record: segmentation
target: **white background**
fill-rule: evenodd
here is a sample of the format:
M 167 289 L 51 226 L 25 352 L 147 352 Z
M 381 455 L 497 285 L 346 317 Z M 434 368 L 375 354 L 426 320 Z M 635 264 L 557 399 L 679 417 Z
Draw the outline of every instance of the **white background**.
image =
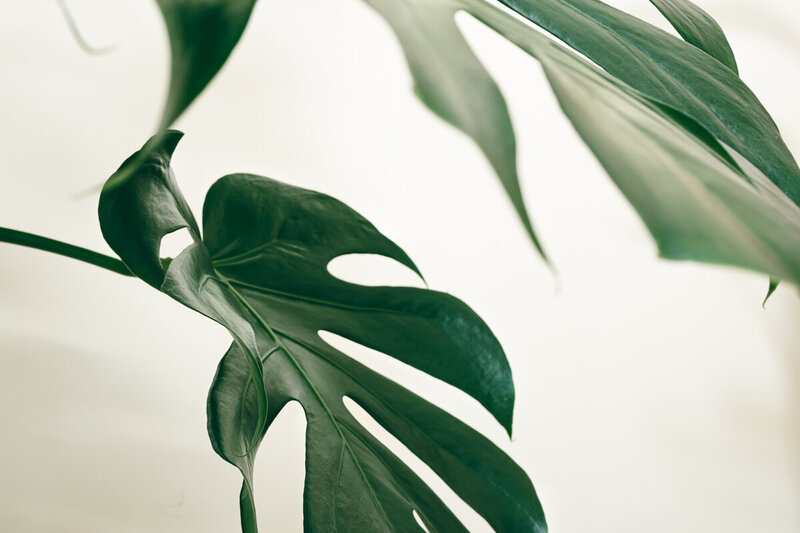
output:
M 472 399 L 375 354 L 356 349 L 360 357 L 478 426 L 521 464 L 535 482 L 553 532 L 795 532 L 800 530 L 800 307 L 795 289 L 784 286 L 762 311 L 765 277 L 730 269 L 657 260 L 652 239 L 560 113 L 537 63 L 466 16 L 459 22 L 506 94 L 518 134 L 523 185 L 536 225 L 560 273 L 560 289 L 529 243 L 484 158 L 468 139 L 437 119 L 416 100 L 398 46 L 383 21 L 357 0 L 311 0 L 303 2 L 259 2 L 244 38 L 223 71 L 176 126 L 187 133 L 173 160 L 180 183 L 196 211 L 210 183 L 227 173 L 247 170 L 332 194 L 357 209 L 410 253 L 433 288 L 458 295 L 484 317 L 506 348 L 518 389 L 513 443 Z M 239 472 L 213 455 L 205 431 L 205 396 L 217 363 L 229 341 L 225 331 L 137 281 L 41 252 L 0 244 L 0 530 L 28 532 L 236 531 L 238 523 Z M 0 4 L 0 223 L 107 252 L 96 222 L 96 196 L 76 200 L 76 193 L 98 185 L 147 138 L 158 120 L 168 71 L 168 43 L 154 2 L 74 0 L 69 4 L 90 43 L 118 45 L 113 54 L 93 58 L 78 50 L 54 1 L 34 0 Z M 773 114 L 790 148 L 800 151 L 800 122 L 796 97 L 800 79 L 800 3 L 792 0 L 706 0 L 698 2 L 719 19 L 734 47 L 742 75 Z M 260 522 L 266 531 L 301 531 L 304 418 L 294 403 L 271 429 L 257 461 L 256 490 Z M 342 261 L 336 271 L 356 281 L 416 283 L 408 273 L 380 262 Z M 645 0 L 626 0 L 613 3 L 665 28 L 656 10 Z M 488 526 L 456 501 L 458 514 L 477 532 Z

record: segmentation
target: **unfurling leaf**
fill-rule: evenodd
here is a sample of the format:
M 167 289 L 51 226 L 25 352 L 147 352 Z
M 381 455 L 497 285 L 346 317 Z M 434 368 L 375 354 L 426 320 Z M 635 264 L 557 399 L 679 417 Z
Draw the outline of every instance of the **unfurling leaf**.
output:
M 418 531 L 414 510 L 430 531 L 464 531 L 463 525 L 427 485 L 362 426 L 345 407 L 344 398 L 352 399 L 439 475 L 463 499 L 497 531 L 546 531 L 544 516 L 530 480 L 516 464 L 487 439 L 452 416 L 330 346 L 318 335 L 323 329 L 384 353 L 459 388 L 479 401 L 510 433 L 514 396 L 510 370 L 501 346 L 483 321 L 464 303 L 446 294 L 417 288 L 367 287 L 342 281 L 330 275 L 326 266 L 337 256 L 354 253 L 380 254 L 418 271 L 406 254 L 357 213 L 331 197 L 258 176 L 241 174 L 223 177 L 208 191 L 203 212 L 203 237 L 174 182 L 168 161 L 181 134 L 172 132 L 144 149 L 148 159 L 126 182 L 104 191 L 100 201 L 101 226 L 106 240 L 135 274 L 175 299 L 225 325 L 237 339 L 222 359 L 208 396 L 208 430 L 215 452 L 240 470 L 244 478 L 240 499 L 243 532 L 256 531 L 252 470 L 257 447 L 274 419 L 289 401 L 299 401 L 307 416 L 304 522 L 306 531 Z M 188 228 L 197 240 L 165 267 L 157 252 L 162 236 L 179 228 Z

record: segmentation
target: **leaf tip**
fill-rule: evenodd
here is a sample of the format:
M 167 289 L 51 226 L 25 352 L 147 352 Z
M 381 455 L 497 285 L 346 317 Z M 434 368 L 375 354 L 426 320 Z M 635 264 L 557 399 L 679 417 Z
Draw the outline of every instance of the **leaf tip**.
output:
M 766 304 L 767 302 L 776 290 L 780 282 L 781 281 L 774 278 L 770 278 L 768 290 L 766 295 L 762 303 L 762 308 L 766 310 Z

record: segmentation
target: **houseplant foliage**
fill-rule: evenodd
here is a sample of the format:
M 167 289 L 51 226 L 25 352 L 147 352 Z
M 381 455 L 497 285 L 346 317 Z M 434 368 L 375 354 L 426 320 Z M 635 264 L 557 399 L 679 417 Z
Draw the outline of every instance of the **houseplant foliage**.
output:
M 243 532 L 257 531 L 252 479 L 255 452 L 270 424 L 289 401 L 299 401 L 308 419 L 304 520 L 307 531 L 418 531 L 414 510 L 430 531 L 463 531 L 458 519 L 416 475 L 358 423 L 343 403 L 344 396 L 356 402 L 428 465 L 498 531 L 545 531 L 545 519 L 532 485 L 525 473 L 490 441 L 445 412 L 331 347 L 317 333 L 326 330 L 383 352 L 456 387 L 478 400 L 511 434 L 514 391 L 510 370 L 501 346 L 481 319 L 466 304 L 447 294 L 416 288 L 365 287 L 338 280 L 326 270 L 329 262 L 340 255 L 355 253 L 380 254 L 419 272 L 407 255 L 353 210 L 333 198 L 258 176 L 240 174 L 223 177 L 209 189 L 203 211 L 203 234 L 176 185 L 169 161 L 181 134 L 171 130 L 152 139 L 141 153 L 133 154 L 118 172 L 128 173 L 130 163 L 138 166 L 121 185 L 112 176 L 100 197 L 99 218 L 104 237 L 132 273 L 179 302 L 228 328 L 235 341 L 220 363 L 208 400 L 208 430 L 215 452 L 240 470 L 244 478 L 240 499 Z M 188 229 L 195 242 L 169 262 L 158 257 L 161 238 L 178 229 Z
M 688 0 L 650 0 L 685 40 L 596 0 L 364 0 L 387 20 L 400 42 L 413 75 L 415 92 L 430 109 L 474 139 L 490 161 L 536 247 L 545 256 L 524 205 L 516 168 L 516 144 L 507 107 L 500 90 L 467 44 L 454 19 L 458 12 L 468 13 L 540 61 L 564 113 L 651 230 L 662 257 L 735 265 L 769 274 L 773 278 L 798 282 L 800 251 L 795 242 L 800 216 L 800 171 L 769 114 L 739 76 L 735 58 L 723 31 L 711 16 Z M 238 2 L 236 13 L 224 1 L 158 0 L 169 31 L 174 72 L 167 102 L 184 102 L 180 110 L 168 103 L 164 124 L 188 106 L 194 93 L 182 92 L 193 65 L 204 63 L 189 39 L 200 39 L 209 19 L 188 13 L 224 11 L 225 15 L 214 18 L 214 34 L 227 36 L 216 59 L 234 47 L 256 2 Z M 545 30 L 591 62 L 573 53 L 538 30 Z M 215 69 L 204 66 L 201 81 L 209 82 Z
M 487 439 L 443 411 L 332 348 L 317 333 L 326 330 L 392 356 L 472 395 L 511 433 L 514 390 L 506 358 L 497 340 L 474 312 L 450 295 L 420 289 L 358 286 L 333 278 L 326 269 L 332 258 L 351 253 L 382 254 L 420 273 L 404 252 L 351 209 L 329 197 L 255 175 L 233 175 L 222 178 L 207 192 L 202 231 L 174 181 L 169 160 L 182 134 L 168 129 L 221 69 L 246 28 L 256 0 L 157 0 L 170 38 L 172 67 L 166 103 L 154 137 L 109 179 L 100 198 L 99 216 L 105 239 L 122 260 L 20 231 L 0 228 L 0 241 L 44 249 L 136 277 L 227 328 L 235 340 L 221 361 L 208 396 L 208 430 L 214 450 L 243 473 L 240 506 L 243 531 L 256 531 L 253 465 L 258 446 L 281 409 L 291 400 L 301 403 L 308 419 L 304 522 L 306 531 L 353 530 L 419 531 L 413 511 L 431 532 L 463 530 L 456 517 L 418 477 L 359 424 L 342 400 L 349 397 L 423 460 L 497 531 L 545 531 L 547 526 L 535 492 L 525 473 Z M 565 115 L 646 224 L 664 257 L 733 265 L 769 274 L 773 291 L 778 280 L 800 282 L 800 171 L 769 114 L 740 78 L 734 54 L 717 22 L 688 0 L 650 0 L 684 40 L 595 0 L 364 0 L 385 19 L 398 38 L 414 79 L 414 91 L 431 110 L 472 138 L 486 155 L 536 248 L 546 257 L 523 200 L 516 164 L 516 139 L 502 92 L 470 48 L 454 19 L 458 12 L 468 13 L 539 61 Z M 159 257 L 160 242 L 167 233 L 187 229 L 195 241 L 174 259 Z

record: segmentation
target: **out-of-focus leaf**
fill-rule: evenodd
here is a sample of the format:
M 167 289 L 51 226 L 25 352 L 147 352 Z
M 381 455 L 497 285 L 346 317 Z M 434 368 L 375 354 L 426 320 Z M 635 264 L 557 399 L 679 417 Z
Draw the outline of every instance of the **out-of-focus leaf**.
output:
M 84 37 L 74 17 L 67 4 L 66 0 L 57 0 L 58 5 L 71 34 L 77 44 L 82 50 L 88 54 L 97 56 L 107 54 L 115 49 L 115 45 L 111 45 L 100 47 L 96 47 L 90 44 Z
M 436 114 L 471 137 L 485 154 L 498 176 L 526 230 L 540 253 L 546 260 L 546 254 L 536 235 L 525 206 L 517 172 L 516 140 L 505 101 L 495 82 L 472 51 L 456 24 L 454 16 L 460 8 L 458 2 L 426 0 L 365 0 L 389 23 L 401 45 L 414 80 L 415 93 Z
M 683 38 L 689 43 L 704 51 L 728 67 L 734 72 L 738 74 L 738 69 L 734 55 L 729 43 L 720 25 L 705 11 L 689 0 L 649 0 L 657 8 Z
M 459 7 L 458 3 L 429 0 L 364 0 L 387 20 L 400 41 L 415 81 L 415 92 L 425 104 L 439 116 L 471 137 L 483 151 L 499 178 L 533 243 L 546 260 L 546 255 L 537 237 L 526 209 L 518 178 L 515 136 L 504 98 L 496 84 L 469 47 L 455 23 L 454 16 Z M 172 79 L 161 127 L 167 128 L 202 90 L 224 63 L 243 31 L 256 0 L 219 1 L 185 0 L 157 0 L 167 24 L 172 52 Z
M 330 275 L 326 267 L 334 257 L 354 253 L 380 254 L 418 271 L 406 254 L 362 217 L 334 198 L 258 176 L 240 174 L 223 177 L 208 191 L 203 214 L 204 239 L 176 186 L 168 162 L 180 134 L 172 132 L 143 149 L 149 158 L 125 182 L 103 192 L 99 205 L 104 236 L 132 272 L 177 300 L 227 326 L 236 340 L 221 362 L 208 397 L 208 430 L 215 452 L 240 470 L 244 478 L 240 501 L 243 532 L 257 530 L 251 474 L 258 445 L 272 422 L 288 401 L 300 401 L 308 419 L 304 521 L 306 531 L 419 531 L 412 512 L 416 511 L 430 531 L 464 531 L 464 527 L 424 482 L 358 423 L 342 401 L 351 398 L 430 467 L 497 531 L 546 531 L 545 519 L 533 486 L 522 470 L 490 441 L 445 412 L 331 347 L 318 334 L 323 329 L 382 352 L 457 387 L 479 401 L 510 433 L 514 395 L 510 371 L 503 350 L 484 322 L 464 303 L 446 294 L 416 288 L 366 287 L 342 281 Z M 162 236 L 179 228 L 188 228 L 197 240 L 164 268 L 157 251 Z
M 709 140 L 706 131 L 687 116 L 678 122 L 676 113 L 644 97 L 628 86 L 518 21 L 476 0 L 471 13 L 540 61 L 561 106 L 589 148 L 593 151 L 617 185 L 633 205 L 653 235 L 664 257 L 734 265 L 766 273 L 777 279 L 800 281 L 800 209 L 759 170 L 745 158 L 729 147 Z
M 157 0 L 168 31 L 171 53 L 171 69 L 170 84 L 160 126 L 161 131 L 170 126 L 202 91 L 224 64 L 243 33 L 256 0 Z
M 800 200 L 800 171 L 781 138 L 773 121 L 746 85 L 738 78 L 732 52 L 719 26 L 708 14 L 685 0 L 652 0 L 691 45 L 653 26 L 595 0 L 503 0 L 506 5 L 592 59 L 634 91 L 621 87 L 622 98 L 638 99 L 641 95 L 658 105 L 663 119 L 713 150 L 726 161 L 733 162 L 724 146 L 729 146 L 759 169 L 796 203 Z M 485 107 L 477 100 L 470 100 L 470 94 L 480 95 L 483 87 L 493 84 L 470 50 L 453 21 L 455 12 L 464 9 L 503 35 L 516 21 L 484 0 L 399 1 L 368 0 L 389 22 L 402 44 L 418 89 L 430 107 L 474 137 L 487 153 L 492 140 L 485 141 L 471 131 L 491 131 L 491 124 L 501 124 L 505 115 L 505 106 L 494 105 L 500 100 L 484 98 Z M 523 41 L 544 43 L 535 29 L 513 26 Z M 440 110 L 445 104 L 458 111 L 458 119 Z M 491 134 L 499 140 L 513 134 L 509 128 L 506 135 Z M 668 211 L 661 216 L 680 215 L 677 211 Z M 608 128 L 606 135 L 614 137 L 614 129 Z M 477 119 L 479 128 L 469 128 Z M 474 82 L 475 71 L 482 82 Z M 518 211 L 525 208 L 516 200 Z
M 719 141 L 743 156 L 759 169 L 796 204 L 800 204 L 800 169 L 785 145 L 775 123 L 752 92 L 732 70 L 703 51 L 645 22 L 596 0 L 500 0 L 521 15 L 554 35 L 596 63 L 610 74 L 649 99 L 671 108 L 693 119 Z
M 774 278 L 770 278 L 768 289 L 767 293 L 762 303 L 762 307 L 765 307 L 767 302 L 772 295 L 777 289 L 779 285 L 780 281 Z
M 164 108 L 156 134 L 151 145 L 161 144 L 164 139 L 159 139 L 166 131 L 200 94 L 223 66 L 244 32 L 256 0 L 156 0 L 167 29 L 171 53 L 171 69 L 169 87 Z M 149 153 L 142 149 L 136 158 L 129 158 L 125 167 L 108 179 L 103 188 L 107 192 L 124 183 L 136 172 L 139 166 L 148 164 Z
M 504 4 L 597 63 L 613 77 L 621 99 L 650 100 L 665 121 L 704 144 L 729 163 L 733 163 L 727 147 L 760 171 L 756 181 L 766 176 L 795 203 L 800 202 L 800 171 L 768 113 L 736 74 L 734 57 L 720 28 L 710 16 L 686 0 L 651 0 L 687 40 L 688 44 L 655 27 L 596 0 L 500 0 Z M 491 161 L 523 222 L 541 251 L 524 207 L 517 176 L 515 142 L 506 106 L 497 86 L 469 48 L 454 21 L 455 12 L 463 9 L 532 53 L 533 44 L 548 41 L 533 28 L 523 25 L 485 0 L 365 0 L 387 20 L 398 37 L 413 74 L 417 93 L 432 110 L 473 138 Z M 679 212 L 666 211 L 661 216 L 679 216 Z M 607 129 L 608 137 L 614 137 L 613 129 Z
M 557 46 L 539 48 L 539 57 L 560 104 L 578 132 L 637 211 L 655 238 L 662 256 L 674 259 L 686 259 L 734 265 L 766 273 L 776 278 L 800 282 L 800 209 L 755 167 L 746 168 L 746 176 L 704 143 L 677 125 L 656 106 L 645 99 L 635 97 L 606 74 Z M 731 152 L 742 167 L 748 162 L 740 156 Z

